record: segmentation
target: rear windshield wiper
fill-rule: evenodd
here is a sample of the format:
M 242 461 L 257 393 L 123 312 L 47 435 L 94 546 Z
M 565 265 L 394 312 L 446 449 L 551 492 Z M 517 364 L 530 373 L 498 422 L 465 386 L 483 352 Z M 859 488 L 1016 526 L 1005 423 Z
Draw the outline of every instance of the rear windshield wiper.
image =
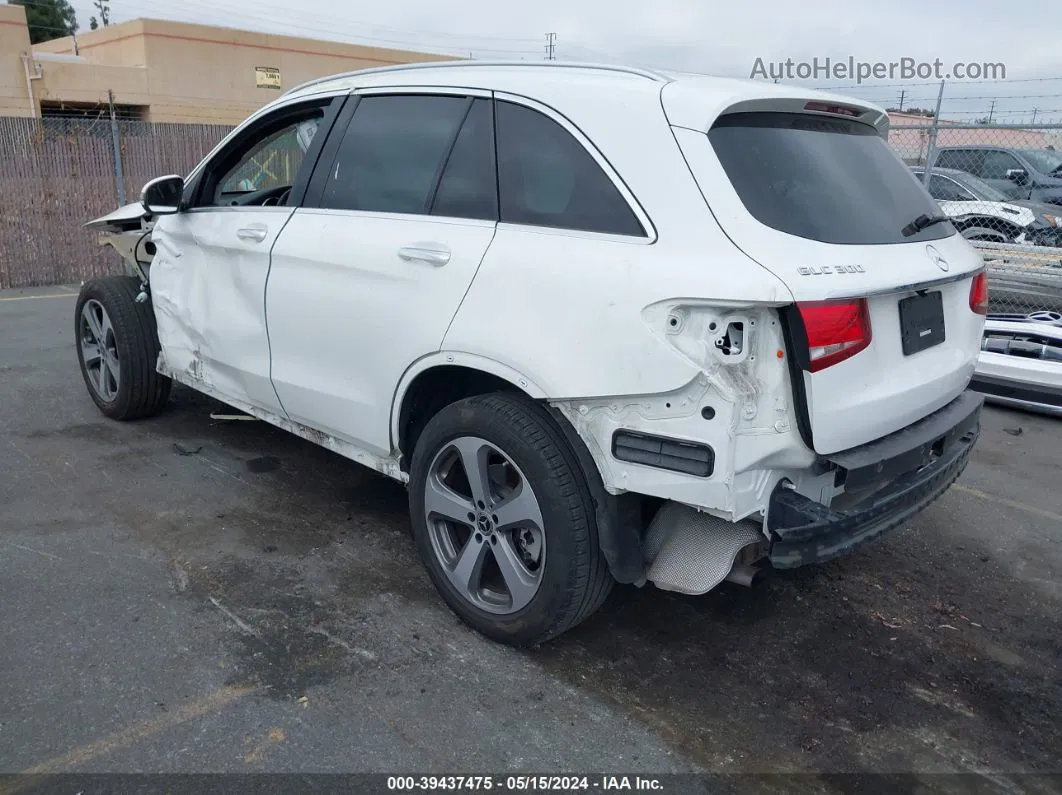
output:
M 934 225 L 951 220 L 947 215 L 931 215 L 922 214 L 903 228 L 901 232 L 904 237 L 908 237 Z

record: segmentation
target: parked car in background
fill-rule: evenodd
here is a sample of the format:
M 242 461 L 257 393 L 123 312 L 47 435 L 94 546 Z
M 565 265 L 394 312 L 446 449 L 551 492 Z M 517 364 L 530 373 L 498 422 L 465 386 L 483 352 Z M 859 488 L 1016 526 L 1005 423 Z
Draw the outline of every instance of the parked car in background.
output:
M 989 315 L 983 335 L 982 349 L 971 388 L 983 393 L 988 401 L 1062 417 L 1062 313 L 1045 311 L 1024 315 Z
M 932 165 L 936 168 L 945 168 L 961 170 L 973 174 L 1011 198 L 1054 204 L 1062 204 L 1062 152 L 1046 149 L 1023 149 L 981 145 L 942 147 L 936 150 Z
M 73 319 L 80 366 L 89 395 L 106 416 L 125 421 L 161 411 L 175 380 L 406 484 L 415 546 L 443 600 L 467 623 L 500 642 L 532 645 L 564 632 L 596 611 L 616 581 L 701 595 L 727 579 L 749 586 L 769 568 L 792 568 L 830 560 L 909 522 L 960 475 L 978 438 L 983 397 L 967 389 L 976 364 L 988 301 L 984 262 L 905 169 L 886 142 L 888 114 L 869 103 L 798 87 L 559 62 L 451 62 L 367 70 L 314 81 L 283 94 L 229 134 L 189 175 L 154 179 L 143 190 L 141 207 L 93 223 L 131 241 L 132 275 L 95 279 L 83 285 Z
M 935 168 L 930 175 L 928 190 L 957 228 L 967 239 L 1049 246 L 1062 246 L 1062 206 L 1019 199 L 1010 199 L 1007 195 L 970 173 L 955 169 Z M 912 167 L 912 171 L 921 182 L 925 172 L 924 167 Z

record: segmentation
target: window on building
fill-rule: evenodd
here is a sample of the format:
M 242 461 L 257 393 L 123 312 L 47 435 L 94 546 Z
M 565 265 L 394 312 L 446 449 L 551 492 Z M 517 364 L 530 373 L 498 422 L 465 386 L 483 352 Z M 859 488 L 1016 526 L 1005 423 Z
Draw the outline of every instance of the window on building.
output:
M 84 103 L 49 100 L 41 100 L 40 105 L 41 116 L 45 119 L 71 119 L 93 121 L 110 119 L 111 107 L 108 103 Z M 115 104 L 113 108 L 116 121 L 139 121 L 147 118 L 148 106 L 121 104 Z

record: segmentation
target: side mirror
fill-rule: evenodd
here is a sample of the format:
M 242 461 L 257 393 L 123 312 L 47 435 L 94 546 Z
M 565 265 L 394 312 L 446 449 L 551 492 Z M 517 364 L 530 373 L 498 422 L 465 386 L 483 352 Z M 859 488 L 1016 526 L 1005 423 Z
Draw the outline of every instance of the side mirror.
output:
M 1008 169 L 1006 172 L 1006 178 L 1022 186 L 1027 180 L 1027 172 L 1023 169 L 1017 168 L 1019 169 Z
M 174 214 L 179 211 L 180 202 L 184 186 L 183 178 L 178 175 L 170 175 L 150 180 L 142 190 L 140 200 L 142 205 L 147 212 L 153 215 L 161 215 Z

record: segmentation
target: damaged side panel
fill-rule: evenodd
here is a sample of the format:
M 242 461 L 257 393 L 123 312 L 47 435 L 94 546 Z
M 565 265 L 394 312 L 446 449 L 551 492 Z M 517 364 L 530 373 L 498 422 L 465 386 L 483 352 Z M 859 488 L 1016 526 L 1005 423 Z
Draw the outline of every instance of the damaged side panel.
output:
M 632 491 L 690 505 L 729 521 L 738 521 L 763 510 L 775 485 L 785 478 L 816 499 L 832 497 L 832 473 L 813 474 L 816 456 L 801 440 L 792 403 L 785 349 L 776 310 L 768 306 L 738 306 L 694 300 L 677 300 L 648 306 L 642 316 L 651 330 L 701 370 L 694 380 L 674 392 L 590 400 L 554 401 L 554 405 L 570 421 L 593 454 L 607 490 L 614 494 Z M 613 436 L 620 430 L 711 447 L 716 465 L 706 478 L 619 460 L 612 454 Z
M 150 273 L 150 286 L 165 362 L 159 365 L 199 388 L 200 384 L 227 402 L 245 401 L 274 413 L 284 413 L 270 382 L 270 353 L 265 321 L 265 292 L 271 246 L 292 213 L 290 208 L 267 207 L 180 213 L 160 218 L 151 235 L 156 251 Z
M 401 470 L 397 457 L 382 457 L 330 435 L 291 420 L 285 416 L 268 410 L 241 399 L 236 399 L 225 396 L 202 381 L 193 379 L 187 370 L 169 370 L 165 364 L 160 362 L 159 371 L 176 381 L 203 393 L 224 401 L 245 413 L 332 451 L 359 464 L 366 466 L 402 483 L 408 482 L 408 475 Z

